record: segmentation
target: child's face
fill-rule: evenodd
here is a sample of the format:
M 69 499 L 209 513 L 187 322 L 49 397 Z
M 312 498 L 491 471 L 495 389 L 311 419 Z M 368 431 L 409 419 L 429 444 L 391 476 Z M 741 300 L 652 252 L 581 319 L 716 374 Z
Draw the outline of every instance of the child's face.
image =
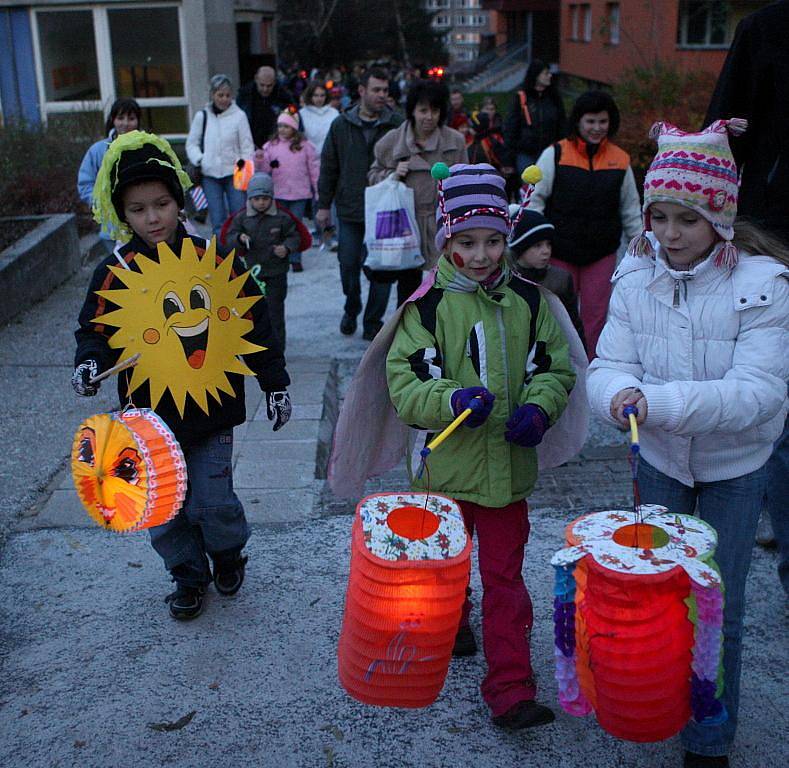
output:
M 460 273 L 475 281 L 480 282 L 484 281 L 494 273 L 500 263 L 505 247 L 505 239 L 502 234 L 491 229 L 479 228 L 473 228 L 462 232 L 452 237 L 447 244 L 447 256 Z
M 113 126 L 118 136 L 131 131 L 138 129 L 138 120 L 136 115 L 132 113 L 120 113 L 113 119 Z
M 281 140 L 285 141 L 289 141 L 293 136 L 295 132 L 292 127 L 284 124 L 278 124 L 277 127 L 278 136 Z
M 264 195 L 256 195 L 256 196 L 249 198 L 249 200 L 254 210 L 259 213 L 265 213 L 269 208 L 272 202 L 272 197 Z
M 160 181 L 145 181 L 125 189 L 123 197 L 123 208 L 126 221 L 135 233 L 152 247 L 161 242 L 173 243 L 178 223 L 178 204 L 164 183 Z
M 526 249 L 517 259 L 518 264 L 524 267 L 538 269 L 543 269 L 548 266 L 552 252 L 552 243 L 548 240 L 542 240 Z
M 693 210 L 678 204 L 661 202 L 652 204 L 649 209 L 652 229 L 660 244 L 666 252 L 671 263 L 676 266 L 686 266 L 708 255 L 718 238 L 717 234 L 709 222 Z

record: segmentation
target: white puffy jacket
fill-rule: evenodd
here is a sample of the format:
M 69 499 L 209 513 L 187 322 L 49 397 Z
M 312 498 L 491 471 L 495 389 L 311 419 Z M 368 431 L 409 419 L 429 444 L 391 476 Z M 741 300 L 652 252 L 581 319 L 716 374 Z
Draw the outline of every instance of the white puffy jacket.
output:
M 187 156 L 192 164 L 200 165 L 204 175 L 216 178 L 222 178 L 233 174 L 236 162 L 241 159 L 253 162 L 254 152 L 254 145 L 248 120 L 246 114 L 233 102 L 223 113 L 215 114 L 210 104 L 196 114 L 191 125 L 186 144 Z M 204 149 L 200 151 L 200 142 L 203 126 L 204 113 L 208 119 L 205 132 Z
M 714 254 L 688 273 L 672 271 L 659 252 L 656 259 L 626 255 L 613 275 L 614 288 L 607 321 L 588 372 L 587 391 L 592 409 L 612 424 L 609 407 L 614 394 L 627 387 L 639 387 L 647 401 L 647 419 L 640 429 L 641 452 L 645 460 L 663 473 L 687 485 L 735 478 L 758 469 L 769 459 L 774 442 L 782 432 L 787 409 L 787 381 L 789 369 L 789 269 L 769 257 L 740 254 L 739 264 L 732 270 L 714 266 Z M 650 233 L 656 251 L 659 246 Z

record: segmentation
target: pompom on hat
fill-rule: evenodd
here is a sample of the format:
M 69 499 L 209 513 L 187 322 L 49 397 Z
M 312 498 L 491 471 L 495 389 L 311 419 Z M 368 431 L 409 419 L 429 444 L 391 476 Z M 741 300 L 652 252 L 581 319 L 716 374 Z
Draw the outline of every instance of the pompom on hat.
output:
M 477 228 L 485 228 L 500 232 L 507 238 L 510 231 L 510 223 L 504 178 L 490 164 L 456 164 L 450 167 L 443 163 L 436 163 L 431 170 L 431 175 L 438 183 L 438 206 L 436 214 L 438 229 L 435 239 L 437 250 L 442 251 L 448 239 L 461 231 Z
M 684 132 L 672 124 L 661 122 L 655 123 L 650 131 L 650 137 L 658 141 L 658 149 L 645 177 L 643 210 L 646 230 L 631 242 L 629 250 L 633 255 L 654 257 L 654 252 L 645 232 L 651 229 L 649 209 L 652 204 L 662 202 L 678 204 L 693 210 L 709 222 L 724 244 L 715 257 L 716 266 L 733 267 L 737 262 L 737 250 L 732 241 L 734 234 L 733 224 L 737 213 L 738 183 L 738 171 L 728 142 L 728 134 L 739 135 L 747 129 L 747 121 L 737 118 L 718 120 L 702 131 L 695 133 Z
M 131 185 L 147 181 L 162 181 L 171 193 L 180 209 L 184 207 L 184 192 L 192 186 L 192 182 L 184 171 L 170 144 L 164 138 L 142 131 L 131 131 L 120 136 L 111 142 L 96 178 L 93 194 L 93 217 L 111 237 L 125 241 L 131 237 L 131 232 L 125 222 L 123 208 L 123 191 Z

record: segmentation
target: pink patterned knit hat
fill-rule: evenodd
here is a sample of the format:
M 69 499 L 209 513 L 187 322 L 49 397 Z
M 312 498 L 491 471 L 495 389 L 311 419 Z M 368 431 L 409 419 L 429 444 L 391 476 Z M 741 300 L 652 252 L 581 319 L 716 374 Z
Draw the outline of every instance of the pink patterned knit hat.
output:
M 708 221 L 725 244 L 715 257 L 717 266 L 734 266 L 737 261 L 737 250 L 731 241 L 734 236 L 733 226 L 737 211 L 738 183 L 738 171 L 728 142 L 728 133 L 741 134 L 747 125 L 745 121 L 736 118 L 731 120 L 718 120 L 701 132 L 687 133 L 668 123 L 659 122 L 654 124 L 650 132 L 651 137 L 657 139 L 659 149 L 645 176 L 643 209 L 646 231 L 651 229 L 649 207 L 656 202 L 675 203 L 692 209 Z M 636 255 L 654 255 L 650 243 L 643 233 L 631 243 L 630 251 Z
M 277 124 L 285 125 L 291 127 L 295 131 L 299 131 L 299 124 L 297 118 L 293 116 L 290 112 L 285 111 L 280 114 L 277 119 Z

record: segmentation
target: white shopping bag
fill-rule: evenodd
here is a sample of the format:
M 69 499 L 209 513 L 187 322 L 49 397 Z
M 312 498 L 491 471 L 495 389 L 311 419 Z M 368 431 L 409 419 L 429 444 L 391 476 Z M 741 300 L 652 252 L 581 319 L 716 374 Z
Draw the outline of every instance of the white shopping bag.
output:
M 391 177 L 365 190 L 365 243 L 368 253 L 364 265 L 371 270 L 400 270 L 420 267 L 424 262 L 420 247 L 420 236 L 416 221 L 413 191 L 403 183 Z

